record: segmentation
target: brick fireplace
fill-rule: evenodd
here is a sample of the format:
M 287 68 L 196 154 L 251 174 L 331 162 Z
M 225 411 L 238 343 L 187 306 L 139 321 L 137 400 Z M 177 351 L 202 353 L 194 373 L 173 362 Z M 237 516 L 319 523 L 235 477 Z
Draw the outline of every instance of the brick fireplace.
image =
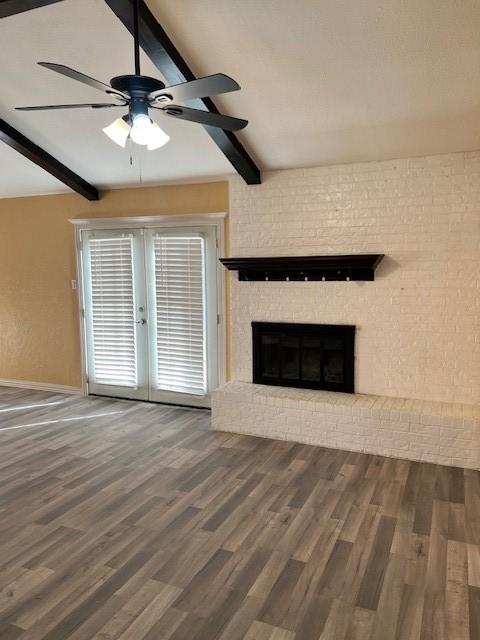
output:
M 230 255 L 239 257 L 362 254 L 385 254 L 372 282 L 239 281 L 236 273 L 230 274 L 231 376 L 238 401 L 240 386 L 251 402 L 272 407 L 282 419 L 291 410 L 296 441 L 325 442 L 322 432 L 328 433 L 332 446 L 475 467 L 480 462 L 480 443 L 477 423 L 480 399 L 480 344 L 477 315 L 480 304 L 478 269 L 480 192 L 477 175 L 480 170 L 480 152 L 446 155 L 265 173 L 263 184 L 251 188 L 235 177 L 230 181 Z M 269 323 L 355 325 L 355 395 L 333 394 L 337 398 L 324 403 L 310 395 L 330 393 L 253 384 L 252 322 Z M 260 410 L 255 420 L 264 420 L 261 436 L 290 437 L 285 430 L 276 431 Z M 359 418 L 372 402 L 369 437 L 357 436 L 368 428 L 364 422 L 360 429 Z M 295 413 L 296 406 L 307 412 L 314 406 L 328 406 L 326 413 Z M 349 411 L 350 400 L 372 399 L 358 406 L 359 413 Z M 402 413 L 406 416 L 401 428 L 386 432 Z M 394 402 L 393 419 L 385 420 L 384 409 Z M 346 421 L 331 420 L 333 404 L 338 415 L 348 416 Z M 213 411 L 215 428 L 222 428 L 215 416 L 216 397 Z M 408 408 L 413 403 L 411 411 L 400 412 L 399 407 Z M 243 426 L 235 421 L 237 431 Z

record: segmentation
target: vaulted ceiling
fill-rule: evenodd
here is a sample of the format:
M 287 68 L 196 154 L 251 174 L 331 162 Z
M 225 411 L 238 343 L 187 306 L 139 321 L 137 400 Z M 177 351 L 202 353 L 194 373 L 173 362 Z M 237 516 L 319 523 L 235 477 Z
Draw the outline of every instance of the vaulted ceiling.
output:
M 480 3 L 476 0 L 402 0 L 260 0 L 147 0 L 148 5 L 197 76 L 220 72 L 229 74 L 241 84 L 242 91 L 214 99 L 224 113 L 250 119 L 249 127 L 237 135 L 262 169 L 296 167 L 480 149 Z M 165 118 L 157 120 L 172 138 L 169 144 L 157 152 L 145 152 L 130 166 L 128 154 L 111 143 L 99 130 L 113 119 L 111 112 L 89 111 L 42 113 L 14 113 L 14 105 L 99 100 L 96 92 L 36 66 L 37 59 L 62 63 L 104 80 L 132 70 L 132 38 L 103 0 L 64 0 L 55 4 L 0 20 L 1 62 L 0 116 L 91 183 L 101 188 L 138 184 L 141 174 L 144 184 L 217 178 L 233 172 L 232 167 L 201 126 Z M 0 144 L 0 196 L 64 191 L 66 187 L 7 147 Z M 159 77 L 156 67 L 144 56 L 143 73 Z

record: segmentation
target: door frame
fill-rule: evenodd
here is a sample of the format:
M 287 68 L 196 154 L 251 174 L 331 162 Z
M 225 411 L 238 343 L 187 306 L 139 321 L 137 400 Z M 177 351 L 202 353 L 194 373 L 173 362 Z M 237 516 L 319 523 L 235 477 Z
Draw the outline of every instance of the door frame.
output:
M 141 216 L 102 218 L 86 218 L 70 219 L 69 221 L 75 227 L 76 279 L 75 285 L 77 292 L 79 329 L 80 333 L 81 374 L 83 395 L 89 395 L 86 362 L 86 327 L 84 311 L 84 292 L 82 254 L 82 231 L 89 230 L 111 230 L 159 227 L 183 227 L 206 226 L 215 228 L 217 243 L 216 252 L 217 274 L 217 354 L 218 382 L 219 386 L 226 383 L 226 358 L 227 354 L 226 317 L 225 271 L 218 258 L 225 256 L 225 224 L 228 213 L 224 212 L 214 212 L 199 214 L 164 214 L 156 216 Z

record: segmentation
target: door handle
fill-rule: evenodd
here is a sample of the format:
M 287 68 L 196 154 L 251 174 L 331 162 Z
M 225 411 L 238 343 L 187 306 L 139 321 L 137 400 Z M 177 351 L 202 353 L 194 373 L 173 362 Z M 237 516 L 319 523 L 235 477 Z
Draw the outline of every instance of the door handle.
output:
M 134 322 L 137 324 L 145 325 L 147 322 L 148 321 L 144 318 L 141 319 Z

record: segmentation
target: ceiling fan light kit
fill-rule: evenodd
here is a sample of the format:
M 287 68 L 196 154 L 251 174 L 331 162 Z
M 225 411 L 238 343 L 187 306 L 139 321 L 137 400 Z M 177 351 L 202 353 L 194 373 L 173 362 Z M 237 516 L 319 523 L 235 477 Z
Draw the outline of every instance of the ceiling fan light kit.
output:
M 170 140 L 170 136 L 160 128 L 158 124 L 152 121 L 148 115 L 142 114 L 138 114 L 133 119 L 133 125 L 129 124 L 131 120 L 130 115 L 119 118 L 106 127 L 101 130 L 115 143 L 124 148 L 129 138 L 138 145 L 146 146 L 148 150 L 155 150 L 162 147 Z
M 149 109 L 153 108 L 168 116 L 222 129 L 228 131 L 236 131 L 245 127 L 249 121 L 207 111 L 181 106 L 175 103 L 239 90 L 240 86 L 231 78 L 223 74 L 217 74 L 167 87 L 160 80 L 141 75 L 140 70 L 140 55 L 138 21 L 138 0 L 133 1 L 134 20 L 134 44 L 135 74 L 119 76 L 112 79 L 109 85 L 61 64 L 42 62 L 37 63 L 46 68 L 101 91 L 115 101 L 110 103 L 63 105 L 50 105 L 31 107 L 17 107 L 17 110 L 34 111 L 61 109 L 92 108 L 94 109 L 128 107 L 128 114 L 118 118 L 102 130 L 113 142 L 124 148 L 128 139 L 141 146 L 146 146 L 148 150 L 155 150 L 165 145 L 171 139 L 149 115 Z

